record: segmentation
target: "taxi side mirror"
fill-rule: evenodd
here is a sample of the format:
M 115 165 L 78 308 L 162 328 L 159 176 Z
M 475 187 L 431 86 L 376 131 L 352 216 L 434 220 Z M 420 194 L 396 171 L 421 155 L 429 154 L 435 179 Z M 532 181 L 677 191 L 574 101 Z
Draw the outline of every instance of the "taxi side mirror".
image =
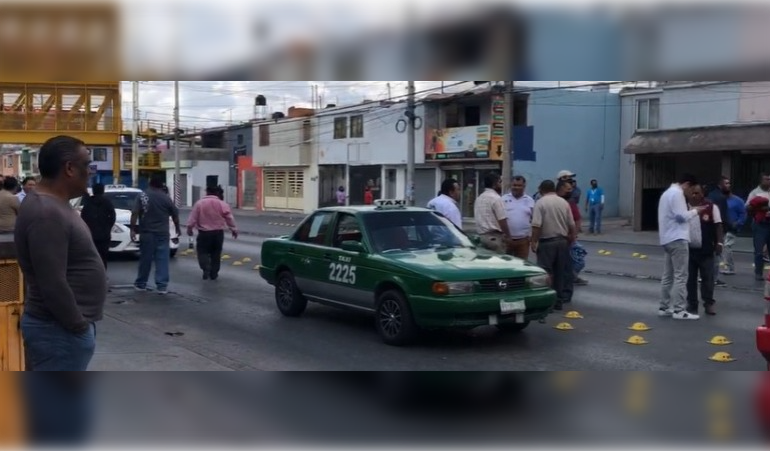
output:
M 341 242 L 341 249 L 345 251 L 359 253 L 366 253 L 367 251 L 365 247 L 362 242 L 349 240 Z

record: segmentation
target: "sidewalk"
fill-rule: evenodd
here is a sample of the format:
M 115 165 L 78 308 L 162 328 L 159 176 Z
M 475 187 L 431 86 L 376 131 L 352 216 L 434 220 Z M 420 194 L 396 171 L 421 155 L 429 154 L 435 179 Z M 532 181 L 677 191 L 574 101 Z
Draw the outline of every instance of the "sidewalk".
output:
M 582 228 L 583 232 L 580 237 L 581 241 L 591 243 L 616 244 L 623 244 L 641 246 L 660 247 L 658 232 L 634 232 L 629 220 L 625 218 L 604 218 L 603 223 L 603 233 L 599 235 L 589 235 L 587 231 L 590 225 L 589 221 L 583 221 Z M 245 225 L 243 233 L 258 236 L 275 235 L 262 228 L 267 225 L 288 227 L 293 228 L 308 215 L 301 213 L 271 212 L 261 212 L 246 210 L 233 210 L 233 215 Z M 739 237 L 732 251 L 740 253 L 753 253 L 753 243 L 751 238 Z M 475 234 L 475 224 L 473 219 L 463 219 L 463 228 L 467 233 Z M 179 209 L 185 219 L 191 209 L 186 207 Z M 257 230 L 250 230 L 246 228 L 254 228 Z M 256 225 L 259 221 L 262 225 Z

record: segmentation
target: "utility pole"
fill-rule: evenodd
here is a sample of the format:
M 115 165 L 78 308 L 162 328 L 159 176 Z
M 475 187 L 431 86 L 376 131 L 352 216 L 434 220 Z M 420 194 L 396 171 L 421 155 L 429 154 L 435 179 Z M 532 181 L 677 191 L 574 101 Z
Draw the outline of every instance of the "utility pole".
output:
M 388 101 L 391 101 L 392 99 L 392 94 L 391 85 L 388 81 L 387 85 L 388 97 Z
M 177 207 L 181 207 L 181 178 L 180 155 L 180 149 L 179 145 L 180 135 L 179 97 L 179 81 L 174 81 L 174 95 L 175 99 L 174 116 L 175 127 L 174 134 L 175 139 L 174 143 L 175 161 L 175 202 Z
M 415 165 L 416 140 L 415 121 L 415 81 L 408 81 L 408 93 L 407 110 L 406 114 L 408 127 L 407 128 L 408 149 L 407 162 L 406 185 L 407 202 L 410 206 L 414 206 L 414 187 Z
M 510 188 L 513 169 L 512 165 L 513 153 L 513 127 L 514 105 L 514 81 L 506 81 L 505 86 L 505 109 L 504 117 L 505 123 L 504 132 L 504 142 L 502 160 L 502 175 L 503 191 L 507 192 Z
M 133 93 L 133 113 L 132 136 L 132 154 L 131 159 L 132 181 L 132 186 L 137 189 L 139 185 L 139 176 L 138 159 L 139 147 L 138 143 L 139 125 L 139 81 L 132 81 Z M 117 179 L 114 183 L 118 183 Z

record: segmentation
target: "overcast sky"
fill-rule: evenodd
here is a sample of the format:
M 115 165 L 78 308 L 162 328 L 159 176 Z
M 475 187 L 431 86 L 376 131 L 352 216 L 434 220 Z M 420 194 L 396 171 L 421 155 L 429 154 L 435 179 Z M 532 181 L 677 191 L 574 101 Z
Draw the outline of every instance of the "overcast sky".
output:
M 351 105 L 366 100 L 379 100 L 388 98 L 388 82 L 392 97 L 398 100 L 407 94 L 407 81 L 195 81 L 181 81 L 180 86 L 180 121 L 183 128 L 208 128 L 227 124 L 232 119 L 233 124 L 253 118 L 254 100 L 257 95 L 263 94 L 268 99 L 268 114 L 277 111 L 285 112 L 290 107 L 312 107 L 311 86 L 318 85 L 324 104 Z M 160 128 L 161 124 L 173 124 L 173 113 L 174 103 L 173 80 L 140 82 L 139 95 L 140 120 L 149 120 L 153 127 Z M 132 117 L 132 82 L 124 82 L 122 99 L 125 128 L 130 130 Z M 417 81 L 416 86 L 417 92 L 440 92 L 441 81 Z M 464 83 L 446 88 L 446 92 L 467 90 L 472 87 L 472 83 Z M 557 82 L 520 82 L 530 86 L 556 86 Z M 561 85 L 592 83 L 583 81 L 564 81 Z M 455 81 L 444 81 L 447 87 L 461 82 Z

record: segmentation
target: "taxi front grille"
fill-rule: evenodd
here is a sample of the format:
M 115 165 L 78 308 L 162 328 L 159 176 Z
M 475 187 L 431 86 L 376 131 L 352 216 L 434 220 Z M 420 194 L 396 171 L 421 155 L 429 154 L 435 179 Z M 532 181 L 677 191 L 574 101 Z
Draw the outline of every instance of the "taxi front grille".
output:
M 526 279 L 524 278 L 512 278 L 508 279 L 496 279 L 482 280 L 478 282 L 477 292 L 486 293 L 519 291 L 527 288 Z

